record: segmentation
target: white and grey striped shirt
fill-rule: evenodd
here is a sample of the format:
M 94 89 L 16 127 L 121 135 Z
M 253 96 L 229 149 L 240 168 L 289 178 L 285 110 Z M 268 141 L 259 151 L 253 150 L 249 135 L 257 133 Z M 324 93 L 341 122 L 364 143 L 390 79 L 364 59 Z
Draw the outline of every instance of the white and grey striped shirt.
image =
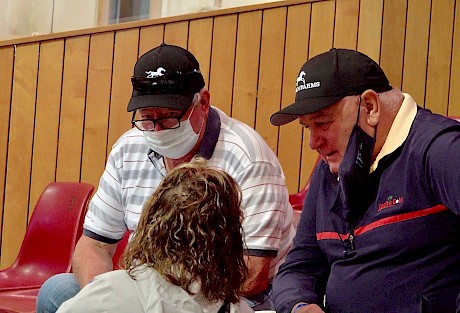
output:
M 290 247 L 295 232 L 292 222 L 292 209 L 289 203 L 284 174 L 276 156 L 257 132 L 243 123 L 227 116 L 216 108 L 211 108 L 199 154 L 207 159 L 207 166 L 224 170 L 236 180 L 242 191 L 242 205 L 244 213 L 243 230 L 249 255 L 273 257 L 270 272 L 271 279 L 274 275 Z M 165 175 L 166 171 L 161 156 L 150 150 L 141 131 L 134 128 L 122 135 L 113 147 L 96 193 L 90 203 L 84 226 L 85 235 L 104 242 L 114 243 L 122 238 L 127 228 L 132 231 L 136 229 L 144 203 L 156 189 Z

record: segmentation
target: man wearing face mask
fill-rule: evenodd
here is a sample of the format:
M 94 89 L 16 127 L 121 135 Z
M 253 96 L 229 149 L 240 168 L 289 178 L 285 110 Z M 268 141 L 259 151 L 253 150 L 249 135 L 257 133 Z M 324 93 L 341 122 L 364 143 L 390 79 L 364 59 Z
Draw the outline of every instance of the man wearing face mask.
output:
M 307 61 L 301 68 L 297 82 L 295 103 L 273 114 L 271 118 L 272 124 L 279 126 L 297 119 L 310 133 L 309 146 L 318 152 L 322 160 L 314 170 L 292 247 L 274 280 L 273 298 L 277 312 L 307 313 L 330 312 L 386 312 L 410 313 L 423 312 L 460 312 L 460 167 L 457 160 L 460 155 L 460 123 L 419 107 L 410 95 L 392 87 L 381 68 L 367 56 L 357 51 L 334 48 Z
M 244 213 L 243 228 L 246 246 L 246 261 L 249 272 L 248 278 L 242 288 L 242 292 L 248 304 L 256 310 L 273 309 L 271 298 L 271 281 L 290 247 L 295 232 L 292 223 L 292 209 L 288 201 L 288 193 L 283 172 L 276 156 L 255 130 L 244 124 L 227 116 L 217 108 L 210 106 L 210 94 L 201 75 L 198 61 L 188 50 L 175 46 L 163 44 L 142 55 L 136 63 L 132 79 L 133 91 L 127 110 L 132 113 L 133 128 L 122 135 L 114 145 L 110 154 L 96 194 L 91 200 L 85 220 L 83 234 L 76 247 L 73 259 L 73 274 L 63 274 L 52 277 L 40 289 L 37 304 L 37 312 L 55 312 L 61 303 L 72 297 L 97 275 L 113 270 L 112 258 L 117 244 L 127 230 L 135 231 L 144 203 L 156 189 L 167 172 L 180 164 L 191 161 L 193 157 L 200 156 L 205 158 L 209 167 L 225 171 L 236 180 L 242 191 L 242 206 Z

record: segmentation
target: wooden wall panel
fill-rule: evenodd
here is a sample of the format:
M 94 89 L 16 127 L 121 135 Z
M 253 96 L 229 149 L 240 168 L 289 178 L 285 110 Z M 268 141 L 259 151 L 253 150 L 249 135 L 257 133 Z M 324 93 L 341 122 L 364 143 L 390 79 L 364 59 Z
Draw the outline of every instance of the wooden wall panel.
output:
M 260 62 L 258 96 L 255 128 L 275 153 L 277 153 L 278 129 L 269 123 L 269 119 L 272 113 L 280 109 L 281 97 L 281 93 L 282 81 L 279 79 L 282 77 L 283 69 L 284 48 L 287 10 L 286 8 L 277 8 L 264 11 L 262 22 L 262 36 L 260 56 Z
M 456 0 L 289 0 L 237 8 L 232 8 L 183 16 L 148 20 L 57 34 L 52 34 L 0 42 L 0 191 L 1 267 L 9 265 L 15 257 L 35 202 L 48 180 L 81 180 L 97 185 L 107 154 L 120 135 L 130 128 L 131 115 L 126 109 L 132 90 L 130 79 L 137 57 L 163 42 L 188 48 L 197 58 L 211 94 L 211 104 L 258 130 L 277 154 L 283 167 L 289 192 L 297 192 L 309 178 L 318 155 L 308 147 L 309 135 L 296 121 L 278 128 L 269 124 L 269 118 L 275 111 L 292 103 L 295 96 L 295 80 L 302 64 L 308 59 L 333 47 L 356 49 L 365 53 L 382 65 L 393 85 L 413 95 L 418 104 L 443 114 L 460 115 L 460 3 Z
M 14 260 L 20 247 L 27 226 L 29 207 L 30 177 L 34 131 L 35 109 L 37 82 L 39 47 L 38 43 L 20 45 L 16 47 L 12 93 L 11 110 L 11 119 L 8 143 L 8 162 L 6 174 L 6 182 L 2 231 L 1 266 L 10 265 Z
M 460 116 L 460 52 L 460 5 L 457 4 L 455 8 L 455 20 L 453 40 L 452 54 L 451 69 L 451 78 L 449 92 L 449 100 L 448 115 L 453 116 Z
M 0 68 L 2 69 L 0 72 L 0 216 L 3 217 L 4 207 L 4 201 L 5 181 L 7 165 L 8 141 L 9 134 L 11 101 L 13 77 L 14 52 L 15 48 L 12 46 L 0 48 Z M 1 246 L 3 219 L 0 217 L 0 249 Z
M 311 14 L 311 4 L 301 4 L 303 5 L 293 6 L 288 8 L 287 17 L 287 23 L 284 62 L 282 85 L 282 97 L 280 109 L 292 104 L 295 100 L 295 92 L 296 80 L 301 67 L 306 62 L 309 50 L 309 41 Z M 307 177 L 300 175 L 302 149 L 303 129 L 298 122 L 294 121 L 279 128 L 278 151 L 278 157 L 283 168 L 286 179 L 287 186 L 290 193 L 294 193 L 304 186 Z M 310 153 L 310 150 L 304 153 Z
M 64 39 L 43 42 L 40 46 L 39 66 L 35 122 L 34 133 L 32 167 L 30 193 L 30 204 L 34 205 L 49 182 L 55 181 L 56 177 L 57 153 L 57 146 L 60 122 L 61 91 L 63 70 L 64 46 Z M 80 156 L 80 150 L 75 153 Z M 29 219 L 31 215 L 32 210 L 29 211 Z
M 121 135 L 126 131 L 131 128 L 131 113 L 127 113 L 127 105 L 131 96 L 132 92 L 131 78 L 133 74 L 133 70 L 138 54 L 139 28 L 117 31 L 115 35 L 115 43 L 113 64 L 112 79 L 111 99 L 109 111 L 109 124 L 108 145 L 107 153 L 109 153 L 112 146 Z
M 171 44 L 183 47 L 183 48 L 187 48 L 188 34 L 188 30 L 189 22 L 187 21 L 181 21 L 183 22 L 178 22 L 167 24 L 166 23 L 165 29 L 164 42 L 168 44 Z
M 81 175 L 81 181 L 87 182 L 97 186 L 101 175 L 105 167 L 107 151 L 111 148 L 107 146 L 110 100 L 113 57 L 114 36 L 114 32 L 108 32 L 106 33 L 91 35 L 90 44 L 88 70 L 86 102 L 83 141 Z
M 382 25 L 383 0 L 361 0 L 360 9 L 358 36 L 358 43 L 357 50 L 366 54 L 379 64 L 380 57 Z
M 56 177 L 56 181 L 80 181 L 80 169 L 82 156 L 83 132 L 85 113 L 86 87 L 88 66 L 89 40 L 90 36 L 80 36 L 67 39 L 65 45 L 64 70 L 63 74 L 61 112 L 59 131 L 58 158 Z
M 448 114 L 448 97 L 450 77 L 451 54 L 452 44 L 454 9 L 455 0 L 438 0 L 432 2 L 430 36 L 429 43 L 428 66 L 427 76 L 426 97 L 425 107 L 436 113 L 443 114 Z
M 234 104 L 232 110 L 232 116 L 241 121 L 254 128 L 256 121 L 257 103 L 258 91 L 259 65 L 261 38 L 262 11 L 243 13 L 239 15 L 234 74 L 233 94 Z
M 144 27 L 140 29 L 139 48 L 139 57 L 145 53 L 153 48 L 158 46 L 163 43 L 164 33 L 164 24 L 159 24 L 161 25 L 156 25 L 148 27 Z
M 211 56 L 211 52 L 213 33 L 213 26 L 214 18 L 206 18 L 202 19 L 194 20 L 190 21 L 189 30 L 188 49 L 195 57 L 199 61 L 200 67 L 201 72 L 204 78 L 206 86 L 207 87 L 209 83 L 210 64 Z
M 343 0 L 336 2 L 336 12 L 334 32 L 334 47 L 339 48 L 353 49 L 353 50 L 357 48 L 357 33 L 359 17 L 359 0 Z
M 333 44 L 334 27 L 335 21 L 335 1 L 326 1 L 324 2 L 318 2 L 312 4 L 311 26 L 310 33 L 310 42 L 308 59 L 310 59 L 317 55 L 327 51 L 332 48 Z
M 431 0 L 408 0 L 408 6 L 405 45 L 403 75 L 402 90 L 410 93 L 417 103 L 423 107 L 425 102 L 426 72 L 426 68 L 428 57 L 428 47 L 429 31 Z
M 235 58 L 236 33 L 237 29 L 237 15 L 226 15 L 228 16 L 216 17 L 214 21 L 212 48 L 211 61 L 210 78 L 208 87 L 211 95 L 211 104 L 217 107 L 230 116 L 232 112 L 232 94 L 233 78 Z
M 382 39 L 382 47 L 381 51 L 380 64 L 392 86 L 401 89 L 402 83 L 402 72 L 404 56 L 405 29 L 406 21 L 407 4 L 406 1 L 396 0 L 386 0 L 384 4 L 383 26 Z

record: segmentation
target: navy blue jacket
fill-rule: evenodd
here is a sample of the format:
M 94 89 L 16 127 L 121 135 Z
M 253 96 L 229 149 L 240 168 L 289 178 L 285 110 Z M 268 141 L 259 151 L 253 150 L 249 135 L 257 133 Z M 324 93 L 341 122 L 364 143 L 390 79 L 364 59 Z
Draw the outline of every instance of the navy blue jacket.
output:
M 344 221 L 338 197 L 338 182 L 325 163 L 321 162 L 314 171 L 292 248 L 274 280 L 274 303 L 278 313 L 290 312 L 294 304 L 301 301 L 322 305 L 326 295 L 326 312 L 374 312 L 396 312 L 400 313 L 433 312 L 456 312 L 460 312 L 457 302 L 460 291 L 460 123 L 419 108 L 406 141 L 397 150 L 381 159 L 377 168 L 371 175 L 372 203 L 354 229 L 354 247 L 349 243 L 350 225 Z

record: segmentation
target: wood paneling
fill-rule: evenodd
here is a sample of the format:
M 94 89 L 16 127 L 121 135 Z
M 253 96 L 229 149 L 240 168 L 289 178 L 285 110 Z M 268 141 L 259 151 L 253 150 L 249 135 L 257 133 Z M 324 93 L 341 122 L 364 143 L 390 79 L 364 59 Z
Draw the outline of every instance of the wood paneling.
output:
M 381 43 L 383 14 L 383 0 L 361 0 L 360 5 L 360 13 L 358 27 L 358 44 L 357 49 L 371 57 L 374 61 L 379 62 L 380 58 Z
M 145 53 L 155 47 L 159 46 L 163 42 L 164 38 L 164 25 L 160 24 L 161 25 L 156 25 L 148 27 L 144 27 L 140 29 L 139 48 L 139 56 Z
M 62 95 L 59 130 L 58 157 L 56 176 L 57 181 L 80 181 L 80 168 L 82 156 L 83 132 L 85 114 L 87 75 L 88 68 L 89 36 L 80 36 L 67 39 L 65 45 L 64 68 L 62 86 Z
M 405 1 L 397 0 L 386 0 L 384 6 L 384 13 L 383 25 L 380 64 L 383 69 L 387 73 L 387 77 L 392 83 L 393 87 L 401 88 L 402 82 L 402 72 L 404 55 L 405 30 L 407 10 L 407 4 Z
M 235 63 L 233 91 L 233 99 L 237 99 L 232 108 L 232 116 L 241 121 L 254 128 L 256 119 L 257 103 L 259 70 L 259 65 L 261 38 L 262 12 L 258 11 L 238 15 L 238 28 Z
M 91 35 L 88 65 L 88 78 L 85 113 L 83 147 L 82 152 L 81 181 L 87 182 L 97 186 L 99 179 L 105 168 L 106 157 L 108 148 L 107 145 L 110 101 L 113 58 L 114 32 Z
M 431 0 L 408 0 L 406 35 L 405 42 L 404 61 L 403 74 L 402 91 L 410 91 L 412 96 L 419 105 L 423 107 L 425 102 L 426 79 L 426 75 L 428 56 L 428 43 L 429 37 Z
M 451 78 L 449 92 L 449 98 L 448 115 L 455 116 L 460 116 L 460 57 L 460 5 L 456 5 L 454 32 L 453 39 L 452 55 L 451 66 Z
M 460 115 L 460 2 L 455 0 L 289 0 L 250 6 L 121 24 L 91 29 L 0 42 L 0 185 L 1 267 L 9 266 L 17 254 L 28 220 L 38 197 L 47 183 L 54 180 L 84 181 L 97 185 L 111 147 L 121 134 L 130 128 L 131 114 L 125 111 L 132 92 L 130 79 L 135 62 L 140 55 L 164 42 L 188 48 L 197 58 L 211 94 L 211 104 L 256 129 L 278 155 L 283 168 L 290 193 L 296 192 L 306 183 L 318 155 L 309 148 L 309 133 L 294 122 L 278 128 L 269 124 L 269 118 L 275 111 L 292 103 L 295 96 L 295 82 L 301 65 L 308 59 L 333 47 L 356 49 L 367 54 L 382 66 L 393 85 L 412 95 L 418 104 L 443 114 Z
M 4 47 L 0 48 L 0 68 L 2 69 L 0 72 L 0 179 L 0 216 L 4 217 L 4 198 L 6 178 L 7 161 L 8 145 L 10 122 L 11 101 L 13 77 L 14 53 L 14 46 Z M 3 230 L 3 218 L 0 218 L 0 229 Z M 0 243 L 4 233 L 0 231 Z
M 130 120 L 131 114 L 127 112 L 127 105 L 132 93 L 131 76 L 132 78 L 134 65 L 137 59 L 138 53 L 139 29 L 118 30 L 115 35 L 115 42 L 113 62 L 111 98 L 109 110 L 109 122 L 108 145 L 107 153 L 109 153 L 113 145 L 122 133 L 131 128 Z
M 63 69 L 64 47 L 64 39 L 45 42 L 41 44 L 40 49 L 37 93 L 35 126 L 34 133 L 32 164 L 30 194 L 30 202 L 33 206 L 48 183 L 56 180 L 57 157 L 58 145 L 57 146 L 60 123 L 61 95 Z M 29 219 L 31 215 L 32 210 L 29 211 Z M 76 153 L 79 155 L 80 151 Z
M 269 145 L 273 151 L 277 152 L 278 130 L 270 124 L 269 119 L 271 114 L 279 110 L 279 106 L 281 102 L 281 91 L 282 83 L 281 79 L 283 72 L 284 44 L 287 12 L 286 8 L 278 8 L 264 11 L 262 23 L 262 36 L 260 56 L 260 61 L 256 123 L 255 128 Z
M 208 86 L 211 96 L 211 104 L 217 107 L 223 111 L 228 115 L 231 115 L 233 78 L 235 58 L 236 32 L 237 30 L 237 15 L 227 15 L 229 16 L 216 17 L 214 21 L 212 48 L 211 59 L 210 78 Z
M 190 23 L 189 30 L 188 49 L 195 57 L 199 61 L 200 67 L 201 72 L 204 78 L 207 87 L 209 83 L 209 79 L 211 56 L 211 52 L 213 33 L 213 18 L 207 18 L 205 19 L 192 20 Z
M 455 11 L 454 8 L 455 0 L 438 0 L 432 2 L 430 31 L 429 44 L 428 63 L 425 107 L 436 113 L 443 114 L 448 114 L 448 91 L 450 80 L 450 71 L 452 56 L 452 52 L 453 20 Z
M 339 48 L 353 49 L 354 51 L 357 47 L 357 37 L 358 35 L 356 31 L 358 29 L 359 13 L 359 0 L 345 0 L 336 2 L 336 12 L 334 32 L 334 47 Z
M 11 106 L 10 129 L 9 128 L 6 180 L 2 232 L 2 241 L 1 262 L 2 266 L 10 264 L 14 261 L 21 244 L 28 222 L 31 166 L 32 160 L 32 149 L 34 133 L 35 112 L 39 49 L 39 42 L 17 46 L 15 54 Z M 43 149 L 49 148 L 46 145 Z

